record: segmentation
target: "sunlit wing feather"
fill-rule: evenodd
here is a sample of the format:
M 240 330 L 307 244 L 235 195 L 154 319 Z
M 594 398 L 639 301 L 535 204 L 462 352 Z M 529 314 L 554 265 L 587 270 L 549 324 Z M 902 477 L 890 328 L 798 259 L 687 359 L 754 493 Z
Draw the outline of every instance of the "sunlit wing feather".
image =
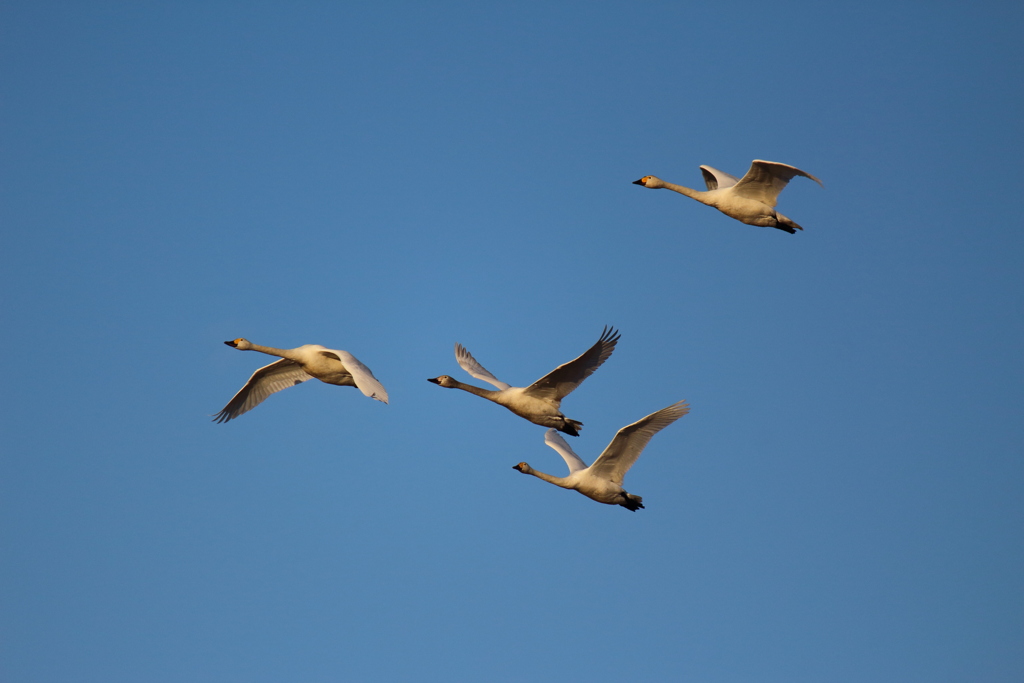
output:
M 388 395 L 382 384 L 377 380 L 369 368 L 363 364 L 349 352 L 340 350 L 328 349 L 331 353 L 335 354 L 352 376 L 357 388 L 366 396 L 388 404 Z
M 510 385 L 499 380 L 487 370 L 460 344 L 455 344 L 455 354 L 458 364 L 469 374 L 475 378 L 490 383 L 501 391 L 510 388 Z
M 558 367 L 526 388 L 526 393 L 540 397 L 559 401 L 577 388 L 580 384 L 603 364 L 612 353 L 621 335 L 613 328 L 605 327 L 599 340 L 589 349 L 577 358 Z
M 739 178 L 706 165 L 701 165 L 700 168 L 708 190 L 723 189 L 733 186 L 739 181 Z
M 736 184 L 733 189 L 734 193 L 745 198 L 757 200 L 773 208 L 776 206 L 778 194 L 782 191 L 793 177 L 800 176 L 806 177 L 823 186 L 820 180 L 814 176 L 790 165 L 762 160 L 754 160 L 749 170 Z
M 584 469 L 587 467 L 583 460 L 574 452 L 566 441 L 558 433 L 556 429 L 548 429 L 545 435 L 545 443 L 555 450 L 565 461 L 569 469 L 569 474 Z
M 282 359 L 256 370 L 243 387 L 214 418 L 215 422 L 222 423 L 235 418 L 254 408 L 272 394 L 314 378 L 303 370 L 301 364 L 288 359 Z
M 590 468 L 591 473 L 621 486 L 626 473 L 636 461 L 654 434 L 689 412 L 689 406 L 683 400 L 645 417 L 619 430 L 611 442 Z

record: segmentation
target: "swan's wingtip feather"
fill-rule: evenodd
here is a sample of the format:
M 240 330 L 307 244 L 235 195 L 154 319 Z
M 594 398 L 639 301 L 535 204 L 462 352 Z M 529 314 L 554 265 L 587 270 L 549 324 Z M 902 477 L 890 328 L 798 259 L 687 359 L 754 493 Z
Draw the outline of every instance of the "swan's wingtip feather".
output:
M 621 337 L 621 333 L 616 329 L 614 325 L 605 325 L 600 338 L 599 341 L 611 344 L 616 344 Z
M 691 409 L 690 404 L 685 400 L 681 400 L 669 407 L 673 413 L 677 413 L 680 417 L 689 413 Z
M 804 177 L 806 177 L 814 181 L 824 188 L 823 182 L 815 176 L 792 165 L 783 163 L 759 159 L 755 159 L 750 163 L 755 164 L 762 164 L 785 167 L 794 170 Z

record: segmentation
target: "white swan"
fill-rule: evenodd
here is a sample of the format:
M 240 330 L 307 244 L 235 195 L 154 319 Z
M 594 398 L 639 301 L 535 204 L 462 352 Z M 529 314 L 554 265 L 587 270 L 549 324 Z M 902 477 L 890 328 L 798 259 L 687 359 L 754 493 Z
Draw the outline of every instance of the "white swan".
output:
M 214 418 L 215 422 L 222 423 L 235 418 L 254 408 L 273 393 L 315 378 L 329 384 L 356 387 L 365 395 L 388 404 L 388 393 L 367 367 L 346 351 L 329 349 L 319 345 L 305 345 L 292 349 L 280 349 L 254 344 L 243 338 L 223 343 L 239 350 L 251 350 L 277 356 L 282 359 L 256 370 L 242 388 Z
M 598 502 L 611 505 L 619 505 L 633 511 L 644 507 L 641 497 L 626 492 L 622 486 L 625 474 L 636 461 L 654 434 L 689 412 L 689 406 L 683 400 L 645 417 L 619 430 L 600 456 L 588 467 L 553 428 L 546 433 L 545 442 L 559 453 L 568 465 L 569 473 L 568 477 L 556 477 L 533 469 L 524 461 L 512 467 L 522 473 L 532 475 L 563 488 L 574 490 Z
M 670 189 L 715 208 L 733 218 L 747 224 L 780 229 L 792 234 L 804 228 L 774 210 L 779 194 L 794 176 L 804 176 L 824 186 L 818 178 L 792 166 L 776 162 L 754 160 L 745 176 L 740 179 L 706 165 L 700 166 L 708 191 L 699 191 L 664 181 L 654 176 L 646 176 L 632 183 L 653 189 Z
M 538 425 L 550 427 L 577 437 L 582 423 L 565 417 L 560 410 L 560 401 L 574 390 L 602 364 L 612 353 L 621 335 L 613 328 L 605 327 L 600 338 L 590 349 L 574 360 L 560 366 L 526 388 L 513 387 L 499 380 L 476 361 L 474 357 L 460 344 L 455 344 L 455 355 L 460 366 L 472 376 L 496 386 L 497 392 L 462 383 L 447 375 L 427 380 L 447 388 L 457 388 L 482 397 L 505 407 L 514 413 Z

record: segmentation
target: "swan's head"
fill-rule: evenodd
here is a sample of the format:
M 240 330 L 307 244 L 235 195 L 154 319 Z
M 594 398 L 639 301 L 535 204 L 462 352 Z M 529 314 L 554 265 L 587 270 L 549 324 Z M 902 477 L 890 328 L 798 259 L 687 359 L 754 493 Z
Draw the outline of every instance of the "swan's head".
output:
M 239 338 L 231 341 L 225 341 L 224 344 L 240 350 L 246 350 L 251 347 L 251 343 L 247 340 L 243 338 Z
M 659 188 L 663 186 L 663 182 L 655 176 L 648 175 L 632 183 L 635 184 L 654 189 L 655 188 Z
M 516 465 L 512 468 L 523 473 L 529 473 L 530 469 L 531 469 L 529 465 L 525 462 L 521 462 Z
M 427 382 L 428 381 L 432 383 L 437 384 L 443 387 L 450 388 L 456 387 L 457 383 L 455 379 L 447 375 L 443 375 L 436 378 L 428 378 Z

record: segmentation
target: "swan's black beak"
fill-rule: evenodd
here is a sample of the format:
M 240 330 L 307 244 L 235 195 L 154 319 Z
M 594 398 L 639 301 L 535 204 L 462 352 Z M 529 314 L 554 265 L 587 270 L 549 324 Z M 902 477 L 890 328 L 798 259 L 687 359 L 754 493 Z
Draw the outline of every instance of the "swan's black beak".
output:
M 224 344 L 230 346 L 237 349 L 237 345 L 235 341 L 225 341 Z
M 438 378 L 428 378 L 427 381 L 436 384 L 440 384 L 440 382 Z
M 635 184 L 643 186 L 645 185 L 643 181 L 643 179 L 640 179 L 636 181 L 631 182 L 633 183 L 631 184 Z
M 513 465 L 512 469 L 522 472 L 522 468 L 521 465 L 518 464 L 514 466 Z

